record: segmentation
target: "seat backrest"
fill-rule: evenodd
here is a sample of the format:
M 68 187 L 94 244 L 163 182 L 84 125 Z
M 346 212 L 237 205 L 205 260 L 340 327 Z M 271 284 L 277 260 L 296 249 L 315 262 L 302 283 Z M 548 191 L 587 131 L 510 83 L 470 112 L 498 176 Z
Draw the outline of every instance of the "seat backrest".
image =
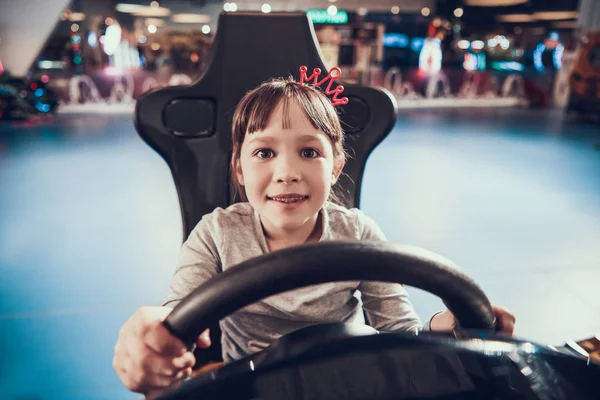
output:
M 203 216 L 218 207 L 224 208 L 233 203 L 229 164 L 232 146 L 231 137 L 232 118 L 236 105 L 247 92 L 270 78 L 292 76 L 298 81 L 300 65 L 307 65 L 309 72 L 318 67 L 327 72 L 311 22 L 305 13 L 241 13 L 222 13 L 219 18 L 217 33 L 212 48 L 211 59 L 205 72 L 196 82 L 188 86 L 166 87 L 145 93 L 137 101 L 135 113 L 135 125 L 141 137 L 166 160 L 171 170 L 179 197 L 183 220 L 185 239 Z M 344 202 L 347 207 L 358 207 L 363 173 L 368 154 L 388 135 L 396 120 L 396 106 L 394 97 L 384 89 L 344 84 L 344 94 L 350 101 L 339 109 L 342 125 L 346 133 L 346 146 L 350 155 L 338 184 L 345 194 Z

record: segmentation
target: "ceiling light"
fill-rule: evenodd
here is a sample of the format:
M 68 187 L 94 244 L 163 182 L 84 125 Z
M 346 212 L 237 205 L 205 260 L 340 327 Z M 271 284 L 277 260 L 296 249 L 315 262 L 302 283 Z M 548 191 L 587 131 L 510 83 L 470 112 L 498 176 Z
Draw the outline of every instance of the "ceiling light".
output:
M 527 3 L 528 0 L 465 0 L 465 4 L 470 6 L 487 7 L 510 6 Z
M 573 29 L 577 28 L 577 21 L 558 21 L 552 23 L 552 27 L 560 29 Z
M 137 16 L 156 17 L 160 17 L 169 16 L 171 13 L 170 9 L 163 7 L 159 7 L 145 6 L 134 4 L 120 3 L 116 5 L 116 10 L 120 12 L 125 13 L 133 14 Z
M 575 11 L 553 11 L 549 12 L 537 12 L 533 14 L 533 18 L 537 20 L 559 20 L 576 19 L 579 17 L 579 13 Z
M 461 40 L 457 43 L 457 47 L 463 50 L 467 50 L 470 46 L 470 42 L 467 40 L 463 40 L 465 39 Z
M 150 7 L 144 7 L 133 13 L 134 16 L 155 17 L 166 17 L 170 15 L 171 15 L 171 10 L 167 8 L 163 7 L 154 8 Z
M 133 4 L 120 3 L 116 5 L 116 10 L 123 13 L 134 13 L 144 8 L 145 7 L 141 5 Z
M 68 17 L 69 21 L 74 22 L 79 22 L 85 20 L 86 17 L 84 13 L 76 12 L 71 12 Z
M 519 23 L 532 22 L 535 20 L 534 19 L 531 15 L 527 14 L 508 14 L 504 15 L 499 15 L 496 17 L 497 21 L 504 22 L 515 23 Z
M 210 18 L 208 15 L 188 13 L 183 13 L 181 14 L 176 14 L 171 16 L 171 20 L 175 23 L 195 23 L 204 24 L 210 22 Z
M 476 40 L 471 43 L 471 47 L 475 50 L 480 50 L 484 48 L 484 42 L 480 40 Z

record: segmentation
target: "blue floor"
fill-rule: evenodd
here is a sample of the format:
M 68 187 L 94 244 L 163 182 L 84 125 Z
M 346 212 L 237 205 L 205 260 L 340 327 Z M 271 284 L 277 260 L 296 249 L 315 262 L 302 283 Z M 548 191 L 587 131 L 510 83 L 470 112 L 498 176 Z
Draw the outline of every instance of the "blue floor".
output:
M 19 126 L 0 124 L 0 398 L 9 400 L 126 399 L 140 398 L 124 390 L 110 366 L 119 326 L 141 305 L 160 303 L 165 296 L 182 239 L 179 206 L 171 176 L 166 163 L 137 137 L 129 115 L 100 116 L 60 115 L 54 122 Z M 600 127 L 583 123 L 564 122 L 558 112 L 515 110 L 403 111 L 393 132 L 369 159 L 363 184 L 362 209 L 380 224 L 391 241 L 418 245 L 440 253 L 462 266 L 483 288 L 494 303 L 506 305 L 517 314 L 517 335 L 540 342 L 559 345 L 569 338 L 582 339 L 600 331 Z M 423 319 L 442 307 L 441 302 L 432 296 L 412 289 L 412 299 Z

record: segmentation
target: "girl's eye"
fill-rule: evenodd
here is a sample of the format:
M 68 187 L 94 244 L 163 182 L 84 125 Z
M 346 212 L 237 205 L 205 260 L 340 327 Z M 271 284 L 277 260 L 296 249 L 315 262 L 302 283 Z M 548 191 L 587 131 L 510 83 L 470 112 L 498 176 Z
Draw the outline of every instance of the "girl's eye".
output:
M 316 158 L 319 154 L 317 150 L 311 148 L 307 148 L 302 150 L 302 156 L 306 158 Z
M 273 151 L 269 149 L 260 149 L 254 154 L 257 156 L 262 159 L 267 159 L 273 157 Z

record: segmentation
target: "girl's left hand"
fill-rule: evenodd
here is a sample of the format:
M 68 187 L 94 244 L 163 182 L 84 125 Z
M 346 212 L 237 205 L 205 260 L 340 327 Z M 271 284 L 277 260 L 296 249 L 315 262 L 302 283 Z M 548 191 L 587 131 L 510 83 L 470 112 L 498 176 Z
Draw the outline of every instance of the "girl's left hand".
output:
M 492 305 L 492 308 L 495 314 L 497 321 L 497 333 L 513 336 L 516 317 L 509 310 L 502 306 Z M 444 311 L 433 316 L 430 322 L 431 331 L 452 331 L 456 325 L 456 319 L 452 313 L 448 310 Z

